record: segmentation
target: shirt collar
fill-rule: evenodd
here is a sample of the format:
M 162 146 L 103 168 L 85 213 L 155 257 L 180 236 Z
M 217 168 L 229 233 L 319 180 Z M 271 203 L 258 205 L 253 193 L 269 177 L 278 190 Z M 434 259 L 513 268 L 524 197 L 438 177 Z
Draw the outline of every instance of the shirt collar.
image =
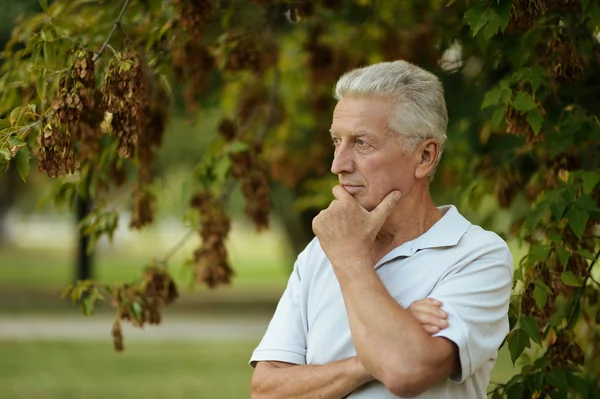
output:
M 426 232 L 412 241 L 409 241 L 394 249 L 382 258 L 375 267 L 376 268 L 393 259 L 400 257 L 407 257 L 411 256 L 419 250 L 423 249 L 434 248 L 451 247 L 457 245 L 460 240 L 472 224 L 459 213 L 455 206 L 451 205 L 445 205 L 437 208 L 444 213 L 441 219 L 439 220 Z

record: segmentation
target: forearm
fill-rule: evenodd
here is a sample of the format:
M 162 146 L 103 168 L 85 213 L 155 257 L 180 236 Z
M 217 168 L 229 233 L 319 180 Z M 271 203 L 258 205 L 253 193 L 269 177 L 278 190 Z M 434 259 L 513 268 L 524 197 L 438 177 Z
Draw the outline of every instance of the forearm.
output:
M 447 364 L 446 359 L 437 354 L 439 341 L 429 335 L 412 315 L 395 301 L 371 267 L 347 267 L 343 269 L 339 267 L 336 272 L 342 291 L 347 311 L 354 344 L 360 361 L 373 376 L 388 386 L 397 385 L 399 376 L 407 384 L 413 386 L 430 385 L 451 372 L 452 364 Z M 437 370 L 432 375 L 431 370 Z
M 290 398 L 297 399 L 321 398 L 326 399 L 342 399 L 359 387 L 373 379 L 356 357 L 321 365 L 297 365 L 285 367 L 277 367 L 269 364 L 257 365 L 252 381 L 252 399 L 267 399 L 271 398 L 284 399 Z

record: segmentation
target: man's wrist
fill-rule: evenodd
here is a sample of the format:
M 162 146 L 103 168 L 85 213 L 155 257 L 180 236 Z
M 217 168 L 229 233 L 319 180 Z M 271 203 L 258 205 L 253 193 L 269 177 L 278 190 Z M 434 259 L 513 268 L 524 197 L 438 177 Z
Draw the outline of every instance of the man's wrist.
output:
M 365 384 L 374 380 L 372 376 L 366 369 L 359 360 L 357 356 L 348 359 L 350 369 L 350 374 L 356 381 L 358 386 L 361 386 Z

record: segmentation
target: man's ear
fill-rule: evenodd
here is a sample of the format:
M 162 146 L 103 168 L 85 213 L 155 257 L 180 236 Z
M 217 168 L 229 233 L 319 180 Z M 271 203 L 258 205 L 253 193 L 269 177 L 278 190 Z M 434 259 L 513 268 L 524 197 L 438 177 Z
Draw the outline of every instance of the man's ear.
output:
M 440 145 L 436 139 L 431 138 L 419 144 L 416 149 L 416 154 L 418 158 L 416 167 L 415 172 L 415 178 L 419 179 L 427 177 L 430 173 L 435 167 L 440 151 Z

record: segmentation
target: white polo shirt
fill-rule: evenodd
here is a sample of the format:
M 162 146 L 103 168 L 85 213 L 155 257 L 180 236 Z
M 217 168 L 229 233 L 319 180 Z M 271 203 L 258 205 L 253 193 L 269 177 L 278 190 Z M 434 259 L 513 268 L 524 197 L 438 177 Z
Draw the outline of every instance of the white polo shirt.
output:
M 472 224 L 461 215 L 453 205 L 439 208 L 445 215 L 423 235 L 392 250 L 375 265 L 376 271 L 390 294 L 406 309 L 413 301 L 429 297 L 442 301 L 444 310 L 448 313 L 449 326 L 435 335 L 445 337 L 457 344 L 462 371 L 459 376 L 440 382 L 418 397 L 425 399 L 454 399 L 485 398 L 491 371 L 495 363 L 498 349 L 510 329 L 507 316 L 512 284 L 513 262 L 511 253 L 505 242 L 497 235 Z M 316 237 L 298 257 L 288 283 L 266 332 L 251 358 L 251 365 L 258 361 L 280 361 L 303 365 L 308 364 L 320 365 L 356 356 L 340 286 L 329 262 Z M 382 383 L 375 381 L 350 394 L 349 398 L 357 399 L 368 398 L 373 399 L 396 398 Z

